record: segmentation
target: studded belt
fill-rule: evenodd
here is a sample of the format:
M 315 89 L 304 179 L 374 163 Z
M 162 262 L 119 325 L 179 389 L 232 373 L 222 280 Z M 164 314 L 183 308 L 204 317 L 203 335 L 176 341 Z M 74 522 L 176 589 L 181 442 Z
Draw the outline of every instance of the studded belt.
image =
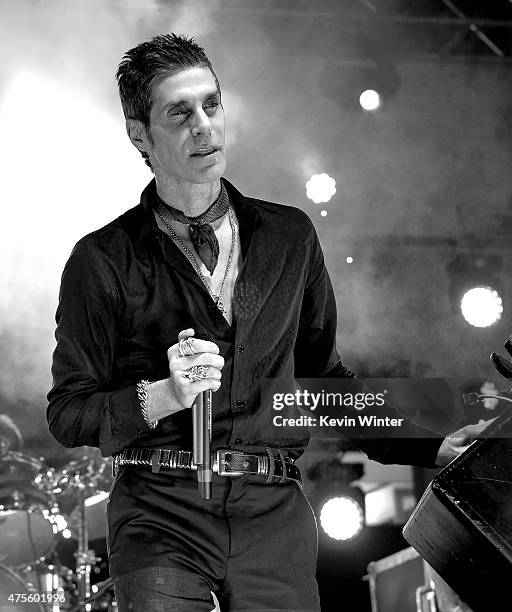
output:
M 268 484 L 285 482 L 291 480 L 302 486 L 302 479 L 299 467 L 295 465 L 294 460 L 279 449 L 266 447 L 264 454 L 250 454 L 239 451 L 227 449 L 220 449 L 212 452 L 212 459 L 213 471 L 220 476 L 233 477 L 249 474 L 263 477 Z M 197 466 L 192 461 L 192 452 L 174 449 L 134 448 L 126 448 L 113 457 L 114 475 L 120 466 L 138 466 L 150 468 L 154 472 L 180 469 L 197 470 Z

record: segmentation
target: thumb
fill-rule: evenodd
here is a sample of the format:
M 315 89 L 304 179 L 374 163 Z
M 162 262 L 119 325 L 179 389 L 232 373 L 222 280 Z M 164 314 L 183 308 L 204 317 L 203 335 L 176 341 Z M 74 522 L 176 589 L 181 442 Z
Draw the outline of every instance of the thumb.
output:
M 185 340 L 186 338 L 194 336 L 195 332 L 195 330 L 191 328 L 189 328 L 179 332 L 178 337 L 178 341 Z
M 469 448 L 470 444 L 467 438 L 463 438 L 457 437 L 455 438 L 451 438 L 451 443 L 453 448 L 457 449 L 458 452 L 462 452 Z

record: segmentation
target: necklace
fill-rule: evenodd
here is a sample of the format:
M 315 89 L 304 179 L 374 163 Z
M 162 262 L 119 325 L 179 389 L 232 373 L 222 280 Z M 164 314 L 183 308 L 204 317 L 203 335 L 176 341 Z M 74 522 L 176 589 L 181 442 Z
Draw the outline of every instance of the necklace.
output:
M 157 208 L 157 213 L 161 221 L 168 231 L 171 236 L 180 246 L 182 250 L 189 260 L 200 278 L 217 307 L 225 317 L 229 314 L 222 300 L 229 271 L 231 267 L 236 241 L 236 229 L 234 224 L 233 213 L 230 205 L 228 209 L 228 217 L 232 234 L 230 250 L 224 275 L 219 288 L 217 294 L 213 292 L 207 279 L 202 272 L 199 264 L 196 258 L 182 238 L 175 232 L 162 213 L 161 204 Z

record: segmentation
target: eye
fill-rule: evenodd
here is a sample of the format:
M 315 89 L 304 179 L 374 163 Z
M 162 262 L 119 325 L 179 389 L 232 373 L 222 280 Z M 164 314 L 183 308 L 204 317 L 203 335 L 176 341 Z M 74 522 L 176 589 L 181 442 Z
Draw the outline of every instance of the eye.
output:
M 188 110 L 186 109 L 176 109 L 169 113 L 169 116 L 174 117 L 178 117 L 183 116 L 188 114 Z
M 203 108 L 209 115 L 213 115 L 217 110 L 220 105 L 221 104 L 217 101 L 211 101 L 207 103 L 206 103 Z

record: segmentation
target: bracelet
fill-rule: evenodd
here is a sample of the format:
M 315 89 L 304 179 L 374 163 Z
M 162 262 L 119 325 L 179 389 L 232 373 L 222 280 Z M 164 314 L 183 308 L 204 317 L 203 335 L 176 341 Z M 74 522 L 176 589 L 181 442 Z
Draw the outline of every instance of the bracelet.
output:
M 142 380 L 137 383 L 136 388 L 138 398 L 140 403 L 141 411 L 144 420 L 150 429 L 155 429 L 158 423 L 158 420 L 152 421 L 149 418 L 147 412 L 147 401 L 148 397 L 147 392 L 148 387 L 151 385 L 151 382 L 147 380 Z

